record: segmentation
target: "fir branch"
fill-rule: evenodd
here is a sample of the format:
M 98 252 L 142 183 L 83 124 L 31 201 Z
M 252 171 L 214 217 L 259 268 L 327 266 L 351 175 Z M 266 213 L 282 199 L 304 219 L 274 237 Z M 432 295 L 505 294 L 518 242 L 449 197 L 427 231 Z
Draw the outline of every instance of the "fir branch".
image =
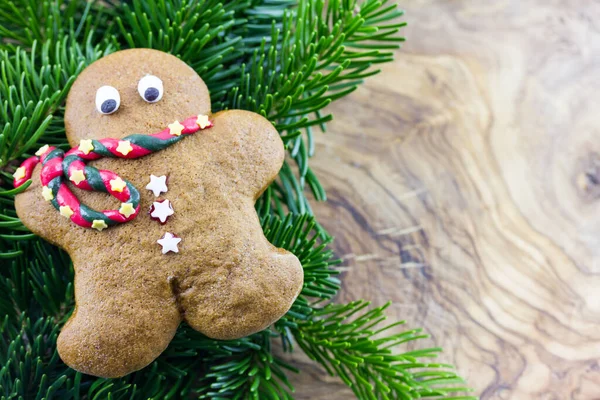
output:
M 17 240 L 15 248 L 29 257 L 18 256 L 7 262 L 3 263 L 0 272 L 0 293 L 10 294 L 10 297 L 0 297 L 0 315 L 8 317 L 10 323 L 15 323 L 20 315 L 24 313 L 31 318 L 49 316 L 57 323 L 63 323 L 72 310 L 74 304 L 73 289 L 73 283 L 74 273 L 70 259 L 66 253 L 40 239 L 36 239 L 31 241 Z
M 0 49 L 14 49 L 14 47 L 19 46 L 29 49 L 33 47 L 34 43 L 57 43 L 63 41 L 67 36 L 73 39 L 78 39 L 84 42 L 94 31 L 98 37 L 103 37 L 102 33 L 113 9 L 105 7 L 101 1 L 51 0 L 13 0 L 0 2 Z
M 314 311 L 310 320 L 297 322 L 298 328 L 292 332 L 299 346 L 309 357 L 323 366 L 330 375 L 337 376 L 352 389 L 356 396 L 361 399 L 410 399 L 426 397 L 458 399 L 452 395 L 471 390 L 463 386 L 464 382 L 452 369 L 450 365 L 426 362 L 427 358 L 435 358 L 442 350 L 438 348 L 427 348 L 395 353 L 391 349 L 427 337 L 418 329 L 383 335 L 406 322 L 402 321 L 385 326 L 380 325 L 386 318 L 383 312 L 390 304 L 368 310 L 369 303 L 363 300 L 345 304 L 330 304 Z M 475 397 L 461 396 L 465 400 L 475 400 Z
M 0 337 L 4 338 L 9 337 L 10 341 L 0 340 L 0 391 L 0 397 L 5 398 L 16 398 L 29 399 L 42 398 L 49 399 L 57 396 L 61 393 L 60 399 L 73 399 L 75 393 L 79 394 L 79 386 L 73 370 L 65 370 L 56 350 L 56 339 L 60 328 L 50 319 L 44 317 L 34 322 L 22 315 L 17 326 L 10 324 L 7 317 L 0 325 Z M 64 388 L 71 386 L 69 393 L 64 392 Z
M 405 23 L 386 23 L 402 15 L 395 5 L 385 6 L 388 1 L 368 0 L 360 4 L 355 1 L 318 1 L 300 0 L 297 9 L 276 9 L 277 15 L 281 15 L 281 22 L 275 21 L 271 22 L 271 33 L 258 44 L 253 36 L 243 40 L 247 43 L 257 45 L 251 57 L 243 64 L 239 83 L 234 87 L 215 105 L 217 109 L 226 108 L 241 108 L 257 112 L 270 119 L 280 131 L 298 170 L 298 178 L 291 167 L 286 162 L 279 176 L 279 182 L 271 187 L 290 211 L 297 213 L 312 212 L 304 192 L 304 187 L 308 185 L 316 200 L 325 200 L 325 192 L 309 166 L 308 160 L 314 153 L 313 127 L 318 126 L 323 129 L 332 116 L 320 113 L 328 104 L 354 91 L 363 79 L 378 73 L 372 66 L 392 60 L 393 53 L 387 50 L 396 49 L 404 39 L 396 34 Z M 264 34 L 266 25 L 263 19 L 261 23 L 252 25 L 253 29 Z
M 293 388 L 286 375 L 284 370 L 300 372 L 271 353 L 271 341 L 273 334 L 267 330 L 260 333 L 251 335 L 250 339 L 255 346 L 251 347 L 228 346 L 231 352 L 230 354 L 209 353 L 205 360 L 210 367 L 200 380 L 200 387 L 197 391 L 200 399 L 213 399 L 217 400 L 232 399 L 292 399 Z

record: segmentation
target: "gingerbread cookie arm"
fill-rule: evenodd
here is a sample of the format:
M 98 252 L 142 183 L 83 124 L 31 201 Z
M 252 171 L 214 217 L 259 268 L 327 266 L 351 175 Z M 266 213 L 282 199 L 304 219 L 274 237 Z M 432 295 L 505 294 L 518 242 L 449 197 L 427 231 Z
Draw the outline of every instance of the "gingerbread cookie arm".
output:
M 228 110 L 213 115 L 214 126 L 209 135 L 220 139 L 220 143 L 211 144 L 220 149 L 218 161 L 225 167 L 224 172 L 229 174 L 230 179 L 234 182 L 236 189 L 242 191 L 246 195 L 256 200 L 275 178 L 282 166 L 285 154 L 283 143 L 278 132 L 268 120 L 258 114 L 240 110 Z
M 33 171 L 31 178 L 32 182 L 30 186 L 24 192 L 17 195 L 15 199 L 15 206 L 18 216 L 26 227 L 37 235 L 50 242 L 68 251 L 69 244 L 77 243 L 76 237 L 86 233 L 81 229 L 76 229 L 65 214 L 61 215 L 44 196 L 42 185 L 40 180 L 41 164 L 38 164 Z

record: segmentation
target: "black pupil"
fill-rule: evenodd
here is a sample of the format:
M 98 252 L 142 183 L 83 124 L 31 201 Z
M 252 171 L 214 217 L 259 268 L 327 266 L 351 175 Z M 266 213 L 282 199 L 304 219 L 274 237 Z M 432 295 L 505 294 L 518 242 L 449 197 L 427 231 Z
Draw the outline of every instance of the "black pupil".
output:
M 112 99 L 107 99 L 109 100 L 105 100 L 101 105 L 101 112 L 107 114 L 113 112 L 116 108 L 117 104 L 116 100 Z
M 151 87 L 147 89 L 146 89 L 144 93 L 144 97 L 146 101 L 150 102 L 154 101 L 158 98 L 159 94 L 159 92 L 157 88 Z

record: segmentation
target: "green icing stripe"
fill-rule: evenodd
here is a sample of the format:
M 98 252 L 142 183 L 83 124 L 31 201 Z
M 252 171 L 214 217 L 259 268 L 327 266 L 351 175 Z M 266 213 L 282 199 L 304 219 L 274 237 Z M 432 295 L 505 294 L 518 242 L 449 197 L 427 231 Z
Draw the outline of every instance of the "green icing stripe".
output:
M 61 176 L 57 176 L 49 182 L 47 186 L 51 189 L 53 195 L 53 199 L 51 201 L 52 204 L 58 211 L 60 206 L 59 205 L 56 198 L 59 189 L 62 184 L 62 178 Z
M 99 172 L 96 168 L 88 166 L 84 168 L 86 179 L 90 186 L 96 191 L 107 192 L 107 188 L 106 188 Z
M 138 190 L 128 181 L 125 181 L 130 193 L 130 198 L 128 202 L 132 203 L 133 208 L 135 208 L 138 206 L 140 199 L 140 194 Z
M 115 225 L 117 223 L 111 220 L 106 216 L 104 214 L 94 210 L 90 208 L 84 204 L 80 204 L 80 213 L 83 218 L 87 221 L 91 223 L 95 220 L 102 220 L 109 226 Z
M 53 205 L 56 210 L 60 210 L 60 207 L 57 200 L 55 199 L 57 198 L 55 198 L 50 201 L 52 205 Z
M 74 155 L 70 155 L 65 157 L 62 163 L 62 167 L 64 176 L 68 177 L 69 175 L 68 171 L 71 164 L 75 161 L 80 160 L 78 161 L 83 161 L 78 156 Z
M 44 165 L 49 161 L 52 159 L 59 157 L 61 157 L 64 155 L 64 151 L 60 149 L 54 149 L 47 155 L 42 164 L 43 165 Z
M 96 140 L 92 140 L 92 144 L 94 148 L 93 152 L 97 154 L 101 155 L 105 157 L 115 157 L 100 141 Z
M 137 134 L 133 134 L 126 137 L 122 140 L 128 140 L 132 143 L 149 150 L 153 152 L 161 150 L 179 141 L 185 137 L 183 135 L 177 136 L 173 136 L 166 140 L 159 139 L 153 136 Z
M 54 196 L 56 196 L 60 187 L 62 183 L 62 176 L 57 176 L 49 182 L 47 186 L 51 189 Z

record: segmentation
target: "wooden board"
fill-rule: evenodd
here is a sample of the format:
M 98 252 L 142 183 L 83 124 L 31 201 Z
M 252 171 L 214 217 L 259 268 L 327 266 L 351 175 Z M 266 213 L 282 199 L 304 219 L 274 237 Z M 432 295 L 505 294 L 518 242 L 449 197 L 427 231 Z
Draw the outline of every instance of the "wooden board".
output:
M 452 362 L 483 399 L 600 399 L 600 24 L 599 1 L 502 0 L 495 1 L 407 0 L 400 5 L 407 10 L 407 43 L 394 62 L 354 94 L 330 107 L 336 118 L 325 135 L 318 136 L 317 152 L 312 165 L 326 188 L 330 202 L 314 207 L 320 220 L 337 239 L 334 248 L 345 261 L 344 288 L 339 300 L 370 299 L 378 306 L 392 299 L 391 318 L 407 320 L 410 327 L 424 327 L 434 338 L 425 344 L 445 347 L 441 361 Z M 298 399 L 348 399 L 352 393 L 300 355 L 295 358 L 309 372 L 295 379 Z

